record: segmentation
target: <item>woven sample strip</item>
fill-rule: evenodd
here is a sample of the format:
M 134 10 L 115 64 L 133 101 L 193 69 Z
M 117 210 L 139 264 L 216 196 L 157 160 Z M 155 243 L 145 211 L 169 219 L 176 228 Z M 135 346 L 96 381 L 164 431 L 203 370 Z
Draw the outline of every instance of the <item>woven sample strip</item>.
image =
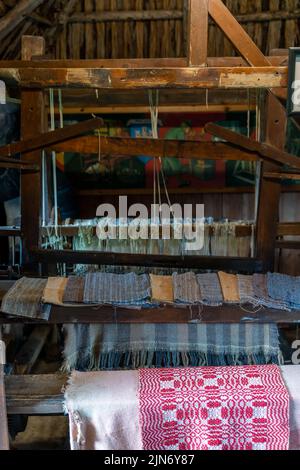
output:
M 66 284 L 63 296 L 63 303 L 83 303 L 84 287 L 85 281 L 84 277 L 74 276 L 70 276 L 67 280 L 67 284 Z
M 289 395 L 278 367 L 270 364 L 270 366 L 257 366 L 201 368 L 166 369 L 143 369 L 139 371 L 140 386 L 139 391 L 140 415 L 143 449 L 150 450 L 287 450 L 289 446 Z
M 217 273 L 206 273 L 202 274 L 197 274 L 197 281 L 199 285 L 201 294 L 202 304 L 209 306 L 221 306 L 223 302 L 223 297 L 219 280 Z
M 265 307 L 270 308 L 282 310 L 291 310 L 286 302 L 277 300 L 271 298 L 268 293 L 267 282 L 267 276 L 263 274 L 254 274 L 252 279 L 255 297 L 257 298 L 260 304 Z
M 249 303 L 256 304 L 258 303 L 255 297 L 253 283 L 253 276 L 249 275 L 237 275 L 238 286 L 239 292 L 240 302 L 243 303 Z
M 30 278 L 24 277 L 17 281 L 16 281 L 12 288 L 6 293 L 2 300 L 1 311 L 11 315 L 35 318 L 48 319 L 50 311 L 42 308 L 42 296 L 47 283 L 47 279 Z
M 162 303 L 171 303 L 174 301 L 173 292 L 173 287 L 172 276 L 154 275 L 150 273 L 151 290 L 151 294 L 152 300 Z
M 300 277 L 296 277 L 283 274 L 275 273 L 267 273 L 267 284 L 268 292 L 270 297 L 276 300 L 282 301 L 288 304 L 292 308 L 296 309 L 300 309 Z
M 219 279 L 223 296 L 224 302 L 227 303 L 239 303 L 240 301 L 238 286 L 237 276 L 232 274 L 230 274 L 223 272 L 218 272 Z
M 61 277 L 49 277 L 48 279 L 44 290 L 42 299 L 43 303 L 55 305 L 63 305 L 63 297 L 67 283 L 67 278 Z
M 137 305 L 147 303 L 151 296 L 150 280 L 147 274 L 138 275 L 132 272 L 127 274 L 119 274 L 96 272 L 98 273 L 88 273 L 85 278 L 84 297 L 84 303 L 104 304 L 127 305 Z
M 201 296 L 200 289 L 195 273 L 191 272 L 183 273 L 184 274 L 173 273 L 172 277 L 173 281 L 174 301 L 185 304 L 197 304 L 201 302 Z
M 164 367 L 215 365 L 227 365 L 281 363 L 282 359 L 280 348 L 278 327 L 274 324 L 204 324 L 108 324 L 102 325 L 70 324 L 64 326 L 65 337 L 64 360 L 64 370 L 69 371 L 75 369 L 79 370 L 126 369 L 155 366 Z

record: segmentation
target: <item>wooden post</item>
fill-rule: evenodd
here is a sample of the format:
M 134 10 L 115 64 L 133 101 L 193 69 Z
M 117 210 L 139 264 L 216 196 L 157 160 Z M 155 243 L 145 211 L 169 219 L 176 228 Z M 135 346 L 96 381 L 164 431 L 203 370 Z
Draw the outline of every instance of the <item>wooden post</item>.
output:
M 189 3 L 188 28 L 188 60 L 189 66 L 203 66 L 207 65 L 208 34 L 208 0 L 190 0 Z
M 23 173 L 21 176 L 21 211 L 22 217 L 21 226 L 23 241 L 23 263 L 27 266 L 30 262 L 29 250 L 33 247 L 39 245 L 40 210 L 41 192 L 41 173 L 37 172 L 33 174 Z M 44 102 L 44 92 L 40 89 L 22 89 L 21 94 L 21 135 L 22 139 L 28 139 L 36 136 L 46 130 L 46 116 Z M 43 38 L 31 36 L 22 39 L 22 58 L 29 60 L 32 58 L 32 51 L 34 51 L 34 55 L 44 55 L 45 51 L 45 44 Z M 24 160 L 36 164 L 41 168 L 41 150 L 30 153 L 24 154 Z
M 277 226 L 279 215 L 279 208 L 281 189 L 281 181 L 264 178 L 264 174 L 268 172 L 279 172 L 282 165 L 273 163 L 263 163 L 262 167 L 260 183 L 260 190 L 258 207 L 257 230 L 257 237 L 256 256 L 263 261 L 263 267 L 264 271 L 273 270 L 274 266 Z M 286 125 L 287 121 L 285 109 L 276 97 L 269 91 L 266 100 L 265 133 L 264 140 L 281 150 L 285 148 L 286 134 Z

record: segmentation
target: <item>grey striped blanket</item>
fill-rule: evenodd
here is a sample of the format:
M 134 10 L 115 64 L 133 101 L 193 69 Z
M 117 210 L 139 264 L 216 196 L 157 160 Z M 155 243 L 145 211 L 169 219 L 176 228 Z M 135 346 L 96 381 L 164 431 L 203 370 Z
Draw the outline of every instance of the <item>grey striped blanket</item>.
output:
M 63 370 L 68 371 L 74 369 L 82 370 L 125 369 L 154 366 L 159 367 L 217 365 L 260 364 L 281 362 L 281 357 L 279 345 L 279 333 L 276 325 L 270 324 L 120 324 L 90 325 L 75 324 L 64 326 L 65 337 L 64 360 Z
M 289 307 L 287 303 L 281 300 L 276 300 L 273 298 L 271 298 L 268 292 L 267 281 L 267 276 L 263 274 L 253 274 L 253 286 L 255 297 L 259 300 L 259 304 L 267 308 L 277 309 L 282 310 L 289 310 Z
M 202 274 L 197 274 L 197 280 L 200 288 L 201 296 L 201 300 L 204 305 L 213 306 L 221 306 L 223 302 L 223 297 L 220 284 L 218 275 L 215 273 L 206 273 Z
M 40 279 L 23 277 L 16 282 L 11 289 L 7 292 L 3 298 L 1 306 L 1 311 L 7 314 L 24 317 L 45 319 L 46 320 L 49 318 L 50 310 L 48 305 L 42 305 L 42 298 L 45 287 L 47 283 L 47 279 Z
M 174 301 L 185 304 L 195 304 L 201 302 L 201 296 L 200 289 L 195 273 L 191 272 L 180 274 L 174 272 L 172 276 L 173 284 L 173 289 Z
M 132 272 L 127 274 L 118 274 L 98 272 L 96 273 L 88 273 L 85 278 L 84 294 L 83 299 L 84 303 L 101 304 L 128 305 L 142 305 L 148 302 L 151 297 L 151 293 L 150 280 L 148 274 L 138 275 Z

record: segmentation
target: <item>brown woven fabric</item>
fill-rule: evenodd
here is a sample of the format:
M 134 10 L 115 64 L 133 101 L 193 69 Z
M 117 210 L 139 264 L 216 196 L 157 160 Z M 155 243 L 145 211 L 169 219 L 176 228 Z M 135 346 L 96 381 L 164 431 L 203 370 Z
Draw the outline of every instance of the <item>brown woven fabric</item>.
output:
M 240 301 L 239 291 L 238 284 L 237 276 L 235 275 L 222 272 L 218 272 L 219 280 L 220 280 L 221 288 L 224 300 L 224 302 L 233 303 L 239 303 Z
M 12 288 L 6 293 L 2 301 L 1 310 L 5 313 L 12 315 L 34 318 L 40 318 L 47 319 L 49 315 L 49 311 L 43 311 L 41 302 L 44 289 L 46 285 L 47 279 L 31 278 L 24 277 L 17 281 L 16 281 Z
M 63 296 L 63 303 L 83 303 L 83 299 L 84 289 L 85 280 L 84 277 L 72 276 L 70 276 L 67 281 L 67 282 Z
M 43 293 L 43 297 L 42 299 L 43 303 L 47 304 L 58 305 L 63 305 L 63 297 L 65 289 L 67 283 L 67 279 L 62 277 L 49 277 L 47 281 L 47 283 Z
M 151 288 L 152 296 L 152 300 L 160 302 L 172 303 L 174 299 L 173 298 L 173 287 L 172 276 L 154 275 L 150 273 Z

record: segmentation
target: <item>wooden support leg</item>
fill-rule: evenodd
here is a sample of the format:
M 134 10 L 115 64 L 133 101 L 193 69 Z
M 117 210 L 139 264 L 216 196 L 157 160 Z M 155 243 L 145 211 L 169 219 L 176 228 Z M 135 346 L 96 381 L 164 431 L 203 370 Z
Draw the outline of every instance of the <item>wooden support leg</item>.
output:
M 281 188 L 281 182 L 264 178 L 264 173 L 273 171 L 278 172 L 281 166 L 273 163 L 264 163 L 262 166 L 258 211 L 257 228 L 257 257 L 263 260 L 263 271 L 274 270 L 275 252 L 277 227 L 279 216 L 279 208 Z M 286 135 L 286 123 L 287 121 L 285 109 L 276 97 L 270 92 L 268 92 L 265 111 L 266 119 L 264 140 L 281 150 L 285 149 Z
M 23 261 L 25 265 L 29 267 L 30 263 L 29 251 L 31 247 L 38 246 L 39 242 L 40 211 L 41 191 L 41 173 L 38 172 L 29 174 L 23 173 L 21 177 L 21 202 L 23 249 Z M 23 89 L 21 93 L 21 133 L 22 139 L 29 139 L 46 130 L 46 118 L 44 102 L 44 95 L 42 90 L 38 89 L 27 90 Z M 33 50 L 35 55 L 44 55 L 45 51 L 44 39 L 38 37 L 26 36 L 22 42 L 22 56 L 28 60 Z M 25 160 L 31 162 L 41 167 L 41 150 L 23 155 Z M 30 269 L 35 268 L 32 265 Z

